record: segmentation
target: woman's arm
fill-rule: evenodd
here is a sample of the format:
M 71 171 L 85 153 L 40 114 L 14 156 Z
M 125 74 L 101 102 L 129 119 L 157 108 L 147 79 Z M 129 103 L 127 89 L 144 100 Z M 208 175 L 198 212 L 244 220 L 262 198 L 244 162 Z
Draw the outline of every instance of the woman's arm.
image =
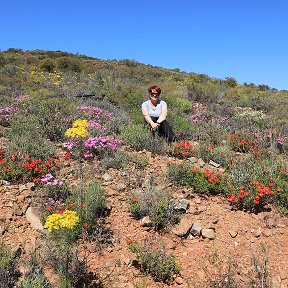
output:
M 160 115 L 157 121 L 159 124 L 165 120 L 166 120 L 167 114 L 167 106 L 166 106 L 164 107 L 163 107 Z
M 159 123 L 157 123 L 153 122 L 153 121 L 150 116 L 149 117 L 148 110 L 146 108 L 142 108 L 142 113 L 147 123 L 149 123 L 152 128 L 153 129 L 157 128 L 159 125 Z

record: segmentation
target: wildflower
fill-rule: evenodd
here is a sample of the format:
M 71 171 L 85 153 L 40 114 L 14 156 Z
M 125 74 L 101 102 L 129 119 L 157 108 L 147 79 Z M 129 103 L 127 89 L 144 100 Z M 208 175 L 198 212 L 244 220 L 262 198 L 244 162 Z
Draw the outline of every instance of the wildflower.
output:
M 136 203 L 137 202 L 137 198 L 134 196 L 132 197 L 131 198 L 131 202 Z
M 71 154 L 70 153 L 66 153 L 64 157 L 67 161 L 69 159 L 71 158 Z
M 126 242 L 128 245 L 134 242 L 132 238 L 128 237 L 126 240 Z
M 84 229 L 87 229 L 89 225 L 87 224 L 89 223 L 84 223 L 83 226 Z

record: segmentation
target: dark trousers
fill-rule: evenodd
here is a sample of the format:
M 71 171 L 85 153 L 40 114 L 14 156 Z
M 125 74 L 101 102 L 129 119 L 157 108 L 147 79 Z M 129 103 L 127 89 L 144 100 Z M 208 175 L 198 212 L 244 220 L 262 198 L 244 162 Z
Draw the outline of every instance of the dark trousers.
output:
M 155 134 L 156 133 L 161 136 L 165 137 L 168 143 L 170 143 L 175 140 L 175 135 L 170 124 L 167 120 L 165 120 L 161 122 L 157 130 L 155 130 Z M 158 119 L 158 117 L 154 117 L 150 116 L 153 122 L 156 123 Z

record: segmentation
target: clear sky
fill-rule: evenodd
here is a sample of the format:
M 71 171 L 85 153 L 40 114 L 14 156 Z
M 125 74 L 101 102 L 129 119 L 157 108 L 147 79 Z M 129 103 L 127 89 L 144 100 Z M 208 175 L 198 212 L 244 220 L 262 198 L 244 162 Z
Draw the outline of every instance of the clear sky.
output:
M 200 73 L 216 78 L 234 77 L 239 83 L 265 84 L 272 88 L 288 90 L 288 0 L 170 0 L 68 0 L 2 0 L 0 7 L 1 11 L 0 22 L 0 50 L 4 51 L 10 48 L 20 48 L 24 50 L 40 49 L 45 50 L 58 50 L 82 54 L 101 59 L 130 59 L 146 64 L 168 68 L 178 68 L 182 71 Z

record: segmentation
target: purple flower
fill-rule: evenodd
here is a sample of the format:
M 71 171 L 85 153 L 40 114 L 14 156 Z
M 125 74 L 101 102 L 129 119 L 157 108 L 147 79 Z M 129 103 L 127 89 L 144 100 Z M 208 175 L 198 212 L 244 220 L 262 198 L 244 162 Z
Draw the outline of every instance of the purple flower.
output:
M 285 140 L 284 138 L 283 138 L 276 138 L 276 142 L 277 144 L 282 146 L 283 144 L 284 146 Z

